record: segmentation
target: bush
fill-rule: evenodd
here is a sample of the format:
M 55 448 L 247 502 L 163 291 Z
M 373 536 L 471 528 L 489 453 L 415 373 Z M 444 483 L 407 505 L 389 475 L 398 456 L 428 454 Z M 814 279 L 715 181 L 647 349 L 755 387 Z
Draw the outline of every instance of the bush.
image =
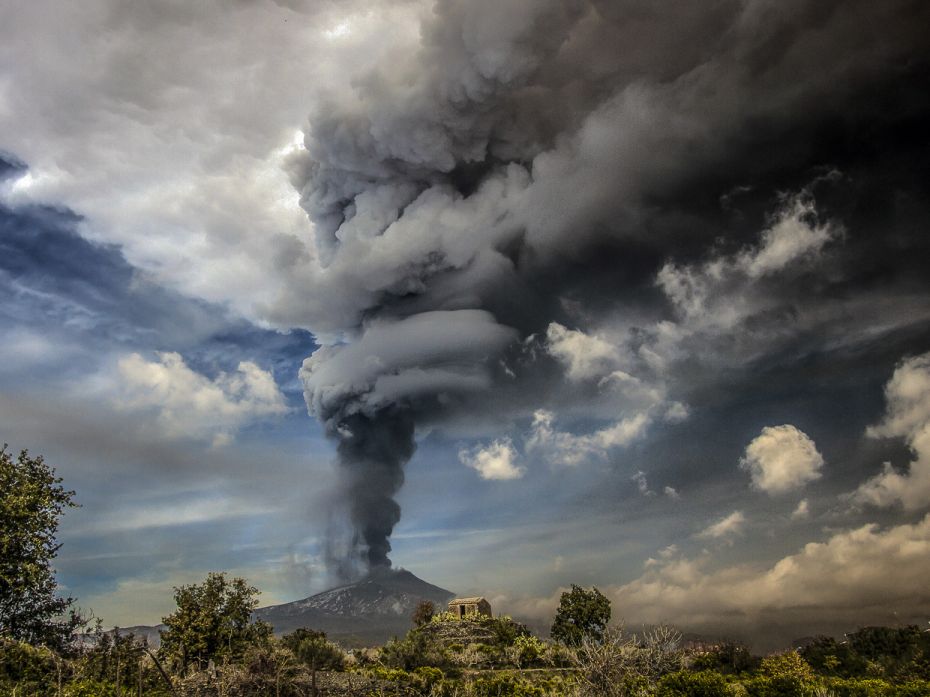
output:
M 759 676 L 744 683 L 748 697 L 814 697 L 814 685 L 803 681 L 795 677 L 789 676 L 770 677 L 766 676 Z
M 424 634 L 416 630 L 411 630 L 403 640 L 395 638 L 388 642 L 381 650 L 379 656 L 382 663 L 387 666 L 410 671 L 423 666 L 435 665 L 443 662 L 442 656 L 432 647 Z
M 34 647 L 27 643 L 0 637 L 0 685 L 14 685 L 19 687 L 19 694 L 50 692 L 57 683 L 58 670 L 62 665 L 62 659 L 47 648 Z
M 544 689 L 524 679 L 507 674 L 476 678 L 471 685 L 473 694 L 477 697 L 544 697 L 545 693 Z
M 885 681 L 876 679 L 834 679 L 826 682 L 827 689 L 832 693 L 833 697 L 891 697 L 896 694 L 894 687 Z
M 711 671 L 692 672 L 686 671 L 680 671 L 666 675 L 661 679 L 657 693 L 658 697 L 729 697 L 731 692 L 724 676 L 719 673 Z
M 327 640 L 325 632 L 311 630 L 304 628 L 300 628 L 291 633 L 284 635 L 281 640 L 282 644 L 293 653 L 297 660 L 312 670 L 326 670 L 341 671 L 345 669 L 345 655 L 340 647 Z
M 529 634 L 516 637 L 513 646 L 516 655 L 516 659 L 518 667 L 527 667 L 538 663 L 545 651 L 546 647 L 544 643 L 537 638 Z
M 520 637 L 532 636 L 529 629 L 524 625 L 515 621 L 508 616 L 504 615 L 497 617 L 488 617 L 484 616 L 480 617 L 478 621 L 480 625 L 489 629 L 494 633 L 495 638 L 495 642 L 498 646 L 505 647 L 513 646 L 516 640 Z
M 739 674 L 757 667 L 758 661 L 750 652 L 746 646 L 732 641 L 727 641 L 707 651 L 692 654 L 690 658 L 690 667 L 695 671 L 708 670 L 716 671 L 725 674 Z

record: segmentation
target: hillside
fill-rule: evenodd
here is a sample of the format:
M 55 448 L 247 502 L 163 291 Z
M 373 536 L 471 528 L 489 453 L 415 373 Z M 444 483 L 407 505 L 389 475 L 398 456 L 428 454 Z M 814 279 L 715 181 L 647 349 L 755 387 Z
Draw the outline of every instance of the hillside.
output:
M 262 608 L 255 611 L 255 617 L 273 625 L 276 634 L 286 633 L 302 627 L 325 631 L 330 638 L 346 645 L 371 646 L 382 643 L 393 636 L 403 636 L 411 626 L 411 616 L 419 601 L 430 600 L 442 609 L 454 593 L 424 581 L 407 570 L 378 569 L 356 582 L 331 589 L 298 601 Z

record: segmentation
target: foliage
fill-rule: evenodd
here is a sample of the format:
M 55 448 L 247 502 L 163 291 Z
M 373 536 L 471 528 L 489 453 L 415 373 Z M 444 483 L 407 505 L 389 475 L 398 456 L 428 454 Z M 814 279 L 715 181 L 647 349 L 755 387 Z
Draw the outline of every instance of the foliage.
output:
M 497 617 L 480 616 L 476 621 L 482 626 L 491 630 L 494 634 L 496 644 L 501 647 L 513 646 L 519 637 L 523 637 L 530 636 L 529 629 L 524 625 L 515 621 L 510 617 L 506 615 L 502 615 Z
M 773 654 L 762 659 L 760 669 L 762 675 L 772 678 L 789 678 L 809 683 L 815 679 L 815 674 L 811 667 L 797 651 L 788 651 L 783 653 Z
M 581 682 L 586 694 L 608 697 L 623 697 L 640 694 L 664 676 L 681 668 L 681 655 L 677 647 L 680 636 L 671 628 L 660 627 L 640 638 L 624 636 L 622 629 L 606 630 L 599 640 L 588 637 L 577 650 L 577 658 Z
M 831 637 L 818 637 L 801 650 L 801 654 L 817 672 L 826 675 L 845 677 L 879 677 L 899 682 L 930 679 L 930 635 L 913 625 L 902 627 L 866 627 L 849 634 L 845 642 L 838 642 Z
M 462 621 L 462 618 L 456 613 L 449 611 L 445 611 L 434 614 L 429 621 L 433 624 L 439 624 Z M 468 619 L 472 619 L 471 615 Z
M 22 641 L 0 638 L 0 686 L 18 686 L 21 693 L 30 693 L 37 694 L 50 692 L 55 684 L 63 662 L 54 652 L 45 647 L 35 647 Z
M 731 693 L 725 678 L 721 674 L 714 671 L 701 671 L 697 672 L 685 671 L 680 671 L 664 676 L 660 681 L 657 693 L 658 697 L 728 697 Z
M 522 678 L 508 674 L 499 674 L 479 677 L 471 683 L 471 688 L 475 697 L 542 697 L 546 694 L 542 687 Z
M 59 520 L 65 510 L 77 506 L 73 501 L 74 492 L 66 490 L 60 485 L 62 481 L 40 456 L 32 457 L 23 449 L 15 459 L 4 444 L 0 451 L 0 636 L 61 648 L 65 647 L 82 620 L 73 612 L 63 619 L 74 599 L 58 597 L 55 575 L 51 563 L 61 546 L 56 541 Z
M 422 626 L 430 622 L 436 613 L 436 608 L 433 602 L 426 600 L 422 600 L 416 607 L 411 619 L 415 626 L 418 627 Z
M 690 667 L 696 671 L 711 670 L 726 674 L 738 674 L 752 669 L 758 666 L 759 661 L 751 653 L 747 647 L 739 643 L 731 641 L 726 641 L 708 650 L 692 655 L 690 659 L 691 663 Z
M 550 632 L 553 639 L 570 646 L 580 646 L 586 639 L 600 642 L 611 616 L 610 601 L 595 587 L 589 591 L 573 584 L 570 592 L 562 593 L 558 610 Z
M 326 639 L 325 632 L 301 628 L 282 637 L 282 644 L 293 653 L 296 659 L 312 670 L 333 670 L 340 671 L 345 669 L 345 655 L 339 647 Z
M 384 665 L 409 671 L 422 666 L 435 665 L 442 662 L 441 658 L 437 656 L 436 651 L 429 641 L 427 636 L 423 632 L 416 630 L 412 630 L 402 639 L 395 638 L 388 642 L 380 651 L 380 660 Z
M 145 640 L 137 638 L 131 633 L 121 633 L 118 628 L 110 632 L 100 632 L 99 627 L 97 632 L 91 636 L 91 645 L 82 649 L 72 664 L 73 671 L 76 678 L 89 685 L 114 684 L 118 689 L 125 685 L 130 688 L 136 688 L 140 683 L 147 692 L 160 689 L 164 686 L 163 679 L 148 652 Z
M 230 660 L 239 658 L 248 646 L 266 641 L 271 635 L 271 627 L 263 622 L 253 622 L 251 616 L 257 604 L 257 589 L 238 577 L 228 582 L 224 573 L 210 573 L 202 584 L 194 584 L 175 588 L 176 612 L 162 619 L 167 628 L 161 634 L 162 641 L 160 653 L 180 662 L 182 670 L 193 662 L 200 664 L 213 659 L 223 658 Z
M 519 667 L 526 667 L 537 664 L 545 652 L 546 647 L 544 643 L 534 636 L 529 634 L 519 636 L 514 640 L 513 647 Z

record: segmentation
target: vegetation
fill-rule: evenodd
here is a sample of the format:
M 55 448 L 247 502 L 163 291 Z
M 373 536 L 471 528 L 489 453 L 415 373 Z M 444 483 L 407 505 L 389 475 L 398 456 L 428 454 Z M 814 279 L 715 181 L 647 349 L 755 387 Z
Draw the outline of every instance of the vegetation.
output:
M 94 630 L 74 642 L 75 617 L 62 618 L 72 600 L 55 596 L 50 562 L 58 549 L 54 536 L 60 516 L 73 498 L 42 460 L 23 453 L 15 460 L 3 448 L 0 469 L 2 557 L 0 575 L 0 697 L 54 696 L 59 697 L 238 697 L 273 695 L 277 697 L 343 696 L 480 697 L 930 697 L 930 634 L 917 627 L 864 627 L 843 640 L 819 636 L 802 649 L 758 657 L 734 641 L 696 648 L 683 647 L 679 632 L 660 626 L 636 635 L 608 626 L 610 603 L 598 590 L 575 587 L 563 595 L 552 629 L 553 640 L 542 640 L 512 618 L 437 613 L 431 603 L 422 603 L 412 617 L 414 628 L 382 647 L 347 653 L 318 630 L 300 629 L 276 639 L 267 624 L 252 621 L 258 591 L 242 579 L 211 572 L 202 583 L 175 588 L 176 611 L 166 617 L 161 647 L 154 653 L 143 640 L 127 632 Z
M 420 627 L 430 622 L 436 613 L 436 609 L 434 603 L 428 600 L 422 600 L 417 606 L 411 618 L 415 626 Z
M 600 641 L 611 617 L 610 601 L 595 587 L 589 591 L 573 584 L 570 592 L 562 593 L 559 606 L 550 632 L 553 639 L 569 646 L 579 646 L 586 640 Z
M 258 590 L 239 577 L 228 582 L 224 573 L 210 573 L 202 584 L 193 584 L 175 588 L 176 611 L 162 620 L 166 627 L 161 636 L 161 653 L 175 662 L 184 670 L 194 661 L 200 666 L 212 660 L 238 660 L 243 656 L 247 648 L 265 643 L 271 635 L 271 626 L 265 623 L 252 621 L 251 616 L 258 603 Z
M 0 452 L 0 636 L 61 649 L 65 647 L 82 620 L 71 610 L 72 598 L 58 597 L 55 575 L 51 564 L 59 549 L 56 537 L 60 517 L 66 509 L 76 506 L 73 500 L 74 493 L 61 487 L 61 480 L 40 456 L 32 457 L 23 449 L 15 459 L 4 444 Z

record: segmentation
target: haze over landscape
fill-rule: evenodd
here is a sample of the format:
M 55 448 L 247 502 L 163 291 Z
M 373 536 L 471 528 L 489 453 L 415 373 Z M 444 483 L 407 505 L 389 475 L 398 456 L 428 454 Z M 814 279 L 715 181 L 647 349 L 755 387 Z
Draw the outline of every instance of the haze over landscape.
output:
M 911 1 L 724 0 L 719 2 L 262 0 L 140 3 L 35 0 L 3 8 L 0 35 L 0 440 L 46 457 L 82 505 L 64 517 L 57 568 L 62 589 L 110 625 L 156 624 L 172 609 L 172 588 L 220 569 L 249 579 L 272 606 L 401 567 L 443 590 L 488 597 L 495 609 L 532 622 L 551 618 L 562 590 L 572 583 L 601 588 L 628 625 L 668 622 L 689 631 L 773 645 L 810 634 L 930 620 L 930 151 L 929 5 Z

